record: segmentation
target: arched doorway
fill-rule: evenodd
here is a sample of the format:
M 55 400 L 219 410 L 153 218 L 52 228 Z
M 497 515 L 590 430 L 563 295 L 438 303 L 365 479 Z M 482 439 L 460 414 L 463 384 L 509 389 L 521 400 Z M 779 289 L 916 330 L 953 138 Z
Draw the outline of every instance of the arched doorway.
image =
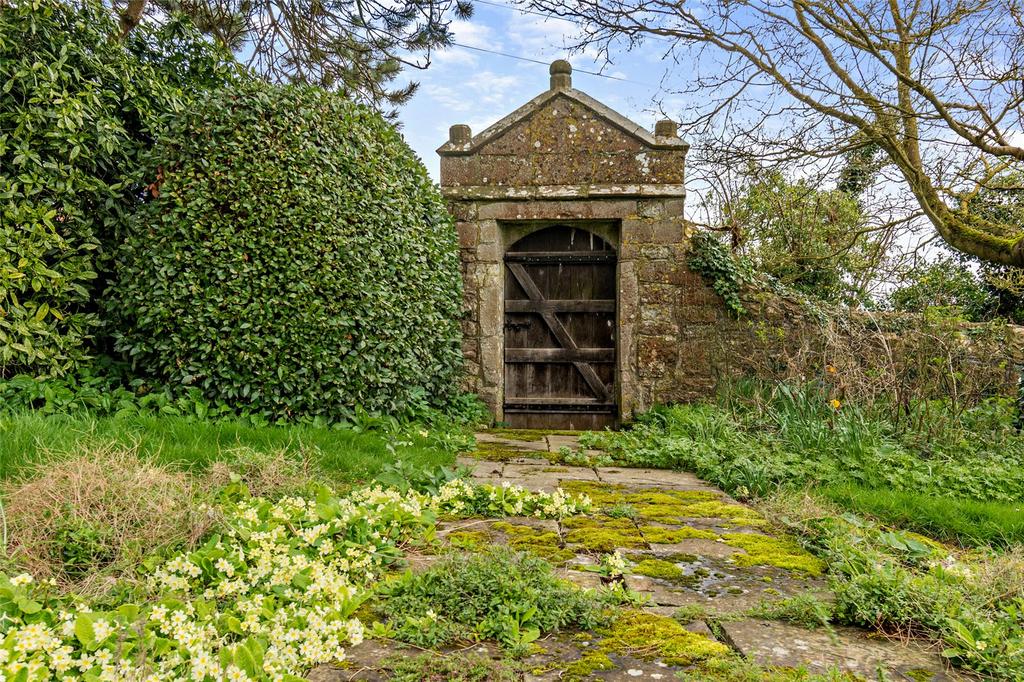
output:
M 598 235 L 575 225 L 556 224 L 534 231 L 512 244 L 505 253 L 505 314 L 504 337 L 505 359 L 504 420 L 512 426 L 524 428 L 597 429 L 615 423 L 618 415 L 615 386 L 616 352 L 616 253 L 612 246 Z

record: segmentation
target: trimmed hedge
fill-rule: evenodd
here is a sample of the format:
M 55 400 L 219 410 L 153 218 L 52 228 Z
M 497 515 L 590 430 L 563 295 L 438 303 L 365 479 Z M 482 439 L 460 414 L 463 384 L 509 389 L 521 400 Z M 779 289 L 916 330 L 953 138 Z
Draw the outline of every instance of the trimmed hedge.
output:
M 153 199 L 140 210 L 117 257 L 119 277 L 108 302 L 111 317 L 117 320 L 117 348 L 131 358 L 137 371 L 177 388 L 198 387 L 209 400 L 270 418 L 316 417 L 346 418 L 355 407 L 394 414 L 428 403 L 442 406 L 458 390 L 461 289 L 455 230 L 442 200 L 423 167 L 396 130 L 373 111 L 316 88 L 248 83 L 208 95 L 182 117 L 153 152 Z
M 164 116 L 185 108 L 196 89 L 221 86 L 235 75 L 235 64 L 194 31 L 175 20 L 141 28 L 121 42 L 110 38 L 119 32 L 109 10 L 96 0 L 69 3 L 58 0 L 26 0 L 3 4 L 0 14 L 0 379 L 21 373 L 39 376 L 61 375 L 74 370 L 95 351 L 93 339 L 101 327 L 94 299 L 105 283 L 110 249 L 127 215 L 139 204 L 141 153 L 150 146 Z

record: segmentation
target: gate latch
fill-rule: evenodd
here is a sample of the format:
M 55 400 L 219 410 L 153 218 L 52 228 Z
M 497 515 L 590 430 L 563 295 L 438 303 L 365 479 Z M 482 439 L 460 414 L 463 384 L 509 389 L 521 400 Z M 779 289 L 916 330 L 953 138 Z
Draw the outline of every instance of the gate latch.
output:
M 506 322 L 504 325 L 504 329 L 513 331 L 520 330 L 528 328 L 532 326 L 533 322 L 529 320 L 521 322 Z

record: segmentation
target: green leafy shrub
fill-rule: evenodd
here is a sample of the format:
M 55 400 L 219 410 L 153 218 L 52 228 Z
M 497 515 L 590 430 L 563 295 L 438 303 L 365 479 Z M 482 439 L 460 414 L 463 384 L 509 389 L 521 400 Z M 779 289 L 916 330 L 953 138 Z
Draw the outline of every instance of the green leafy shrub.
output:
M 458 317 L 462 300 L 455 231 L 440 196 L 422 166 L 396 130 L 374 112 L 320 89 L 250 83 L 205 96 L 163 136 L 153 155 L 152 181 L 159 181 L 157 195 L 139 213 L 117 255 L 119 277 L 107 306 L 118 322 L 117 348 L 132 358 L 138 371 L 150 374 L 173 388 L 196 387 L 211 401 L 272 417 L 321 416 L 332 420 L 350 415 L 354 407 L 394 414 L 423 403 L 443 404 L 456 394 L 460 361 Z
M 173 19 L 157 28 L 143 27 L 121 42 L 110 39 L 119 31 L 108 9 L 96 1 L 30 0 L 5 4 L 0 15 L 0 378 L 17 374 L 63 374 L 89 356 L 100 323 L 94 299 L 105 278 L 111 246 L 124 221 L 138 203 L 140 156 L 151 144 L 164 116 L 181 110 L 196 90 L 223 82 L 231 76 L 231 64 L 197 34 Z
M 595 597 L 559 579 L 553 574 L 551 565 L 542 559 L 502 547 L 483 554 L 451 554 L 422 574 L 407 573 L 397 582 L 383 588 L 380 610 L 394 630 L 395 638 L 421 646 L 437 647 L 461 639 L 481 638 L 498 640 L 513 651 L 523 653 L 523 648 L 544 633 L 568 627 L 593 628 L 603 621 L 600 603 Z

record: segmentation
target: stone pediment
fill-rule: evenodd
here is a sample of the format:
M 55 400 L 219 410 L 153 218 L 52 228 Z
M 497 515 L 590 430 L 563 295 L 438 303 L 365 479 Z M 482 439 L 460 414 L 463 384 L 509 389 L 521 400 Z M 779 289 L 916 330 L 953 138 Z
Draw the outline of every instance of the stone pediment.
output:
M 598 194 L 681 196 L 687 143 L 680 139 L 672 122 L 660 122 L 654 134 L 578 89 L 571 88 L 569 63 L 560 61 L 552 64 L 552 87 L 473 137 L 467 126 L 453 126 L 449 141 L 437 150 L 441 158 L 441 185 L 447 195 L 472 194 L 480 198 L 504 196 L 578 196 Z

